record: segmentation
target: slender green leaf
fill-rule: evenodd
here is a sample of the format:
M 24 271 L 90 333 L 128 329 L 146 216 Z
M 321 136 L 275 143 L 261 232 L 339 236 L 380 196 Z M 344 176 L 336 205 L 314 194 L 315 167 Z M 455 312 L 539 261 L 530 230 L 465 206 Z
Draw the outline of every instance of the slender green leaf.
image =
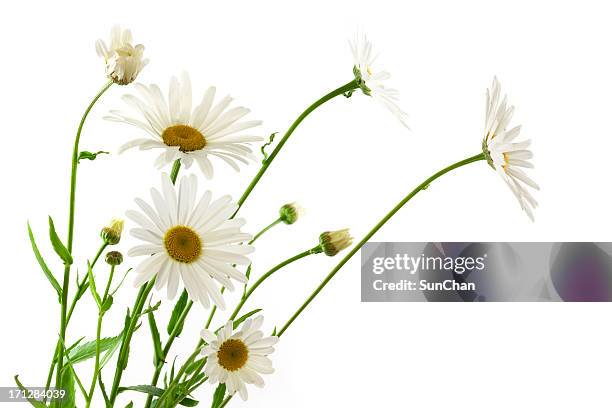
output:
M 125 408 L 133 408 L 133 403 L 131 400 L 130 403 L 127 404 Z
M 19 376 L 15 374 L 14 379 L 19 389 L 24 392 L 25 395 L 28 402 L 33 406 L 37 408 L 46 408 L 46 405 L 40 401 L 38 401 L 29 397 L 29 393 L 27 388 L 21 383 L 18 377 Z
M 223 402 L 225 395 L 226 387 L 224 383 L 220 383 L 217 387 L 214 393 L 212 402 L 211 407 L 212 408 L 219 408 Z
M 180 316 L 183 312 L 187 304 L 188 298 L 187 290 L 183 290 L 183 291 L 176 304 L 174 308 L 169 322 L 167 328 L 167 332 L 170 336 L 174 330 L 178 320 Z M 176 336 L 180 335 L 183 329 L 183 322 L 181 322 L 177 330 Z
M 88 261 L 88 275 L 89 287 L 93 297 L 100 311 L 102 310 L 102 302 L 96 288 L 95 280 L 92 269 L 91 265 Z
M 106 352 L 102 357 L 100 360 L 100 370 L 105 366 L 112 357 L 113 355 L 118 349 L 121 344 L 121 343 L 123 336 L 121 332 L 117 337 L 119 338 L 119 341 L 116 341 Z
M 161 301 L 158 301 L 154 306 L 150 306 L 146 309 L 142 311 L 139 315 L 140 316 L 156 311 L 160 306 L 161 305 Z
M 43 272 L 57 293 L 60 300 L 62 296 L 62 289 L 58 282 L 46 264 L 40 253 L 35 241 L 35 239 L 29 223 L 27 224 L 29 237 L 34 254 Z
M 195 372 L 197 368 L 198 368 L 206 362 L 207 358 L 208 357 L 203 357 L 203 358 L 195 360 L 186 367 L 185 373 L 189 375 Z
M 55 251 L 65 264 L 70 265 L 73 263 L 73 259 L 69 251 L 64 245 L 57 234 L 54 225 L 52 218 L 49 215 L 49 233 L 51 242 L 53 247 Z
M 164 393 L 163 389 L 149 385 L 138 385 L 136 386 L 121 387 L 118 389 L 119 393 L 126 391 L 135 391 L 158 397 L 159 397 Z M 180 405 L 188 407 L 193 407 L 198 405 L 199 401 L 189 398 L 183 398 L 179 403 Z
M 78 345 L 71 350 L 68 354 L 68 359 L 72 364 L 76 364 L 91 358 L 95 357 L 96 349 L 96 344 L 95 340 Z M 111 349 L 116 346 L 121 340 L 122 334 L 117 335 L 119 336 L 104 338 L 100 339 L 100 351 L 103 352 Z
M 153 313 L 148 313 L 148 320 L 154 348 L 154 358 L 153 362 L 154 366 L 157 366 L 159 362 L 164 359 L 160 337 L 159 331 L 156 323 L 155 318 Z
M 109 152 L 105 151 L 92 152 L 86 151 L 81 151 L 78 158 L 78 162 L 83 159 L 92 160 L 92 161 L 96 159 L 98 155 L 103 154 L 109 154 Z
M 63 370 L 61 387 L 67 391 L 60 405 L 61 407 L 72 408 L 76 408 L 76 398 L 75 381 L 74 372 L 70 364 L 67 370 Z

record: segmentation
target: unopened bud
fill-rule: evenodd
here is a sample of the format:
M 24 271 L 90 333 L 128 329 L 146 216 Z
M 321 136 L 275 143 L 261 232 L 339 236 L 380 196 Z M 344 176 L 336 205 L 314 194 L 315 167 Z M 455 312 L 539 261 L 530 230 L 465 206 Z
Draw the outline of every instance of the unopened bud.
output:
M 111 245 L 115 245 L 119 243 L 121 238 L 122 233 L 124 224 L 124 221 L 119 219 L 113 219 L 109 226 L 103 228 L 100 233 L 101 237 L 106 244 Z
M 123 256 L 120 252 L 116 251 L 111 251 L 106 254 L 105 259 L 106 263 L 112 266 L 116 266 L 121 264 L 123 261 Z
M 341 230 L 322 233 L 319 238 L 321 248 L 326 255 L 331 256 L 335 256 L 336 254 L 350 246 L 352 243 L 353 239 L 350 235 L 348 229 Z
M 304 210 L 299 204 L 295 203 L 284 204 L 280 209 L 279 214 L 280 214 L 280 218 L 284 223 L 289 225 L 293 224 L 304 214 Z

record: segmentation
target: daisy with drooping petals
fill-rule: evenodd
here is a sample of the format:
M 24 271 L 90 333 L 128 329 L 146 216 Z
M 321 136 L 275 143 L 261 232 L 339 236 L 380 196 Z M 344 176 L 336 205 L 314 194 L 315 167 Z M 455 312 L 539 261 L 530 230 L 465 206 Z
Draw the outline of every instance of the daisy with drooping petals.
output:
M 124 101 L 141 114 L 139 118 L 120 111 L 113 111 L 106 119 L 130 124 L 148 132 L 151 137 L 132 140 L 121 147 L 120 153 L 135 146 L 145 150 L 158 148 L 163 150 L 155 163 L 160 168 L 179 158 L 188 169 L 195 160 L 207 178 L 213 177 L 213 167 L 210 161 L 210 156 L 218 157 L 239 172 L 238 162 L 248 164 L 248 159 L 255 159 L 249 144 L 263 138 L 239 133 L 245 130 L 260 125 L 261 121 L 240 121 L 251 111 L 243 107 L 228 108 L 232 101 L 232 97 L 226 96 L 214 105 L 216 90 L 213 86 L 208 88 L 199 104 L 192 109 L 192 88 L 189 76 L 184 72 L 180 81 L 174 76 L 170 82 L 168 100 L 163 96 L 157 85 L 148 85 L 136 84 L 140 97 L 128 94 L 123 97 Z
M 265 384 L 260 374 L 270 374 L 274 371 L 270 360 L 267 356 L 274 351 L 273 345 L 279 341 L 277 336 L 264 337 L 260 329 L 264 318 L 260 316 L 254 319 L 246 319 L 239 331 L 233 332 L 233 322 L 230 321 L 216 334 L 208 330 L 201 330 L 201 337 L 209 344 L 203 348 L 201 354 L 207 357 L 205 371 L 210 383 L 225 383 L 229 396 L 237 392 L 244 401 L 248 398 L 246 384 L 253 384 L 261 388 Z
M 508 125 L 512 117 L 514 110 L 514 106 L 508 106 L 506 95 L 501 100 L 501 87 L 498 79 L 494 78 L 491 88 L 487 90 L 485 133 L 482 145 L 484 154 L 490 166 L 495 169 L 510 188 L 518 200 L 522 208 L 533 222 L 533 210 L 538 204 L 526 187 L 539 190 L 539 187 L 521 168 L 533 168 L 533 164 L 529 160 L 534 156 L 529 149 L 531 141 L 527 140 L 515 142 L 520 133 L 520 125 L 507 130 Z
M 372 68 L 377 56 L 372 55 L 372 45 L 365 34 L 361 33 L 357 33 L 354 40 L 349 42 L 354 59 L 354 66 L 353 71 L 363 93 L 374 98 L 378 101 L 396 116 L 405 127 L 408 127 L 407 122 L 408 115 L 400 109 L 398 104 L 399 100 L 399 93 L 396 89 L 388 88 L 383 85 L 383 81 L 389 79 L 391 75 L 386 71 L 378 71 Z
M 154 278 L 157 291 L 165 286 L 169 298 L 173 298 L 176 294 L 181 280 L 191 300 L 200 301 L 205 308 L 210 306 L 209 298 L 223 310 L 224 301 L 217 283 L 233 291 L 232 279 L 245 284 L 248 279 L 232 265 L 247 265 L 251 262 L 246 255 L 254 250 L 250 245 L 242 245 L 252 237 L 240 231 L 245 221 L 241 219 L 229 219 L 238 207 L 228 195 L 212 201 L 210 191 L 205 192 L 196 205 L 197 183 L 195 175 L 183 176 L 177 191 L 167 174 L 162 174 L 162 192 L 152 187 L 151 194 L 154 207 L 140 199 L 135 199 L 142 212 L 130 210 L 125 214 L 140 226 L 130 231 L 131 235 L 147 243 L 132 248 L 127 254 L 131 256 L 148 256 L 135 269 L 136 276 L 134 284 L 140 286 Z
M 97 54 L 105 60 L 107 76 L 114 82 L 120 85 L 126 85 L 134 81 L 140 72 L 149 61 L 143 58 L 144 47 L 142 44 L 132 45 L 132 36 L 130 30 L 123 29 L 119 26 L 114 26 L 111 31 L 110 42 L 108 46 L 103 40 L 96 41 L 96 48 Z

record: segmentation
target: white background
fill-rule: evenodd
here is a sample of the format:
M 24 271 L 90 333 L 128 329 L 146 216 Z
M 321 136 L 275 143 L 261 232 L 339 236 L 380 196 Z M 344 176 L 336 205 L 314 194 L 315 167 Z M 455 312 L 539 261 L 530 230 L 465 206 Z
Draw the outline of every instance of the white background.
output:
M 441 179 L 419 195 L 374 237 L 378 241 L 609 241 L 611 196 L 609 190 L 611 79 L 610 39 L 612 34 L 606 2 L 547 2 L 519 1 L 339 2 L 315 1 L 304 2 L 124 2 L 10 2 L 0 11 L 2 151 L 2 293 L 0 303 L 4 330 L 1 339 L 0 385 L 12 386 L 16 372 L 28 386 L 43 385 L 58 329 L 59 308 L 52 290 L 36 265 L 25 230 L 29 218 L 42 250 L 59 280 L 62 269 L 46 238 L 46 215 L 53 215 L 61 235 L 65 231 L 72 139 L 84 107 L 105 80 L 102 62 L 95 55 L 94 40 L 107 37 L 112 23 L 128 25 L 152 62 L 138 79 L 167 87 L 169 77 L 185 69 L 191 73 L 196 99 L 211 83 L 253 110 L 251 117 L 264 119 L 261 135 L 283 130 L 314 99 L 351 79 L 352 59 L 345 40 L 362 26 L 380 53 L 379 66 L 393 72 L 392 85 L 402 92 L 402 106 L 410 115 L 411 132 L 406 131 L 388 112 L 360 93 L 331 101 L 306 120 L 280 154 L 242 211 L 250 232 L 273 220 L 281 203 L 296 200 L 307 208 L 309 214 L 292 227 L 280 226 L 260 241 L 254 258 L 255 274 L 314 244 L 321 231 L 349 226 L 359 238 L 411 188 L 436 170 L 479 151 L 483 128 L 485 89 L 496 74 L 517 110 L 514 121 L 533 142 L 536 170 L 532 173 L 542 188 L 535 223 L 530 223 L 505 185 L 483 161 Z M 359 257 L 350 262 L 284 336 L 273 357 L 276 373 L 266 377 L 266 389 L 250 389 L 249 405 L 257 407 L 367 406 L 470 407 L 610 406 L 611 329 L 609 304 L 360 304 Z M 111 218 L 134 206 L 133 197 L 147 197 L 149 188 L 160 183 L 152 163 L 156 154 L 133 151 L 82 163 L 79 174 L 75 252 L 80 271 L 98 246 L 98 229 Z M 320 255 L 288 267 L 263 286 L 249 306 L 265 308 L 266 330 L 283 323 L 337 261 Z M 82 149 L 115 151 L 125 140 L 142 135 L 137 129 L 101 120 L 107 110 L 123 106 L 119 96 L 130 89 L 115 87 L 97 104 L 84 129 Z M 134 342 L 124 385 L 148 383 L 153 367 L 149 332 L 145 321 Z M 258 167 L 254 164 L 237 174 L 217 161 L 214 181 L 201 180 L 202 189 L 238 197 Z M 94 308 L 87 294 L 68 330 L 69 339 L 95 335 Z M 193 348 L 207 312 L 196 304 L 175 350 L 182 358 Z M 104 335 L 118 334 L 126 308 L 137 291 L 127 284 L 104 324 Z M 171 305 L 164 300 L 159 320 L 163 330 Z M 141 401 L 140 394 L 125 393 L 120 402 Z M 208 389 L 195 395 L 208 407 Z M 89 379 L 90 365 L 80 365 L 81 376 Z M 126 236 L 119 247 L 125 251 L 133 241 Z M 103 373 L 110 384 L 114 366 Z

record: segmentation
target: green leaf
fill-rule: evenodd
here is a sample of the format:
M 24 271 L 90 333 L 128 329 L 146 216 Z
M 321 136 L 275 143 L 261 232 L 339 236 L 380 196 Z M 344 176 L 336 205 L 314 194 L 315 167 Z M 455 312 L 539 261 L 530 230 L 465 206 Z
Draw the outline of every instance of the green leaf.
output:
M 160 337 L 159 331 L 156 323 L 155 318 L 153 313 L 148 313 L 148 320 L 152 337 L 153 344 L 154 348 L 154 366 L 157 366 L 159 362 L 164 359 Z
M 264 156 L 263 161 L 264 164 L 268 159 L 268 155 L 266 151 L 266 147 L 272 144 L 274 140 L 274 139 L 278 132 L 273 132 L 269 137 L 269 138 L 268 142 L 262 145 L 260 150 L 261 150 L 262 155 Z
M 211 408 L 219 408 L 223 402 L 225 394 L 226 388 L 225 384 L 221 382 L 217 387 L 214 393 Z
M 88 261 L 88 275 L 89 287 L 93 297 L 100 311 L 102 310 L 102 302 L 96 288 L 95 280 L 91 266 L 91 265 Z
M 188 298 L 187 290 L 183 290 L 183 291 L 174 308 L 169 322 L 167 328 L 167 332 L 170 336 L 174 330 L 176 325 L 179 318 L 183 312 L 187 304 Z M 180 325 L 177 330 L 176 336 L 180 335 L 183 329 L 184 320 Z
M 208 357 L 203 357 L 203 358 L 195 360 L 186 367 L 185 373 L 189 375 L 195 372 L 197 368 L 198 368 L 206 362 L 207 358 Z
M 68 354 L 68 359 L 73 365 L 91 358 L 95 357 L 96 349 L 96 341 L 94 340 L 79 345 L 71 350 Z M 104 338 L 100 339 L 100 353 L 111 349 L 116 346 L 121 342 L 122 334 L 117 335 L 119 336 Z
M 78 159 L 78 163 L 82 159 L 92 160 L 92 161 L 96 159 L 98 155 L 103 154 L 109 154 L 109 152 L 105 151 L 100 151 L 93 153 L 94 152 L 84 151 L 80 151 Z
M 103 302 L 102 307 L 102 311 L 105 312 L 107 311 L 112 307 L 114 299 L 113 297 L 114 296 L 108 295 L 105 301 Z
M 105 366 L 112 357 L 115 352 L 116 352 L 121 344 L 123 336 L 122 332 L 117 336 L 119 339 L 119 341 L 116 341 L 106 352 L 100 360 L 100 370 Z
M 46 408 L 46 405 L 40 401 L 34 400 L 36 399 L 29 398 L 29 394 L 27 389 L 20 381 L 17 374 L 16 376 L 15 374 L 14 379 L 19 389 L 24 392 L 25 395 L 28 402 L 33 406 L 39 408 Z
M 60 300 L 62 296 L 62 289 L 54 276 L 46 264 L 40 253 L 35 241 L 34 236 L 28 221 L 28 225 L 27 223 L 29 237 L 34 254 L 43 272 L 57 293 Z
M 139 315 L 140 316 L 156 311 L 160 306 L 161 305 L 161 301 L 158 301 L 154 306 L 150 306 L 146 309 L 142 311 Z
M 149 385 L 138 385 L 136 386 L 121 387 L 118 389 L 119 393 L 126 391 L 135 391 L 158 397 L 159 397 L 164 393 L 163 389 Z M 193 399 L 187 398 L 183 398 L 179 403 L 180 405 L 188 407 L 193 407 L 198 405 L 199 401 Z
M 131 400 L 130 403 L 127 404 L 125 408 L 133 408 L 133 403 Z
M 51 242 L 53 247 L 55 251 L 66 265 L 70 265 L 73 263 L 73 259 L 69 251 L 64 245 L 57 234 L 54 225 L 52 218 L 49 215 L 49 233 Z
M 76 403 L 75 399 L 76 395 L 75 384 L 75 379 L 73 370 L 71 369 L 69 364 L 68 369 L 63 370 L 61 384 L 62 388 L 66 390 L 66 394 L 62 400 L 60 406 L 64 408 L 76 408 Z

